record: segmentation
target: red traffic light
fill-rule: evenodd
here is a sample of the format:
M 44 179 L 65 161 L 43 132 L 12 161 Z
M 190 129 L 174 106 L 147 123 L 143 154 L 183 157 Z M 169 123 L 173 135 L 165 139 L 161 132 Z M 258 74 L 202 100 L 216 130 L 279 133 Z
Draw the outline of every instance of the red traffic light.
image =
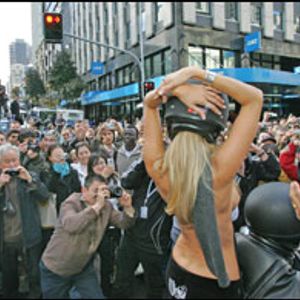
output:
M 45 14 L 45 20 L 47 24 L 52 24 L 54 23 L 59 24 L 61 22 L 61 18 L 60 15 L 49 13 L 47 14 Z
M 52 24 L 54 19 L 52 15 L 46 15 L 45 18 L 47 24 Z
M 47 12 L 48 13 L 44 13 L 44 34 L 45 42 L 50 43 L 59 43 L 62 41 L 63 35 L 63 15 L 59 13 L 55 13 Z
M 58 16 L 57 15 L 54 19 L 55 23 L 57 23 L 57 24 L 61 22 L 61 18 Z
M 145 95 L 150 91 L 154 89 L 155 89 L 155 83 L 151 81 L 146 81 L 148 82 L 144 82 L 144 95 Z

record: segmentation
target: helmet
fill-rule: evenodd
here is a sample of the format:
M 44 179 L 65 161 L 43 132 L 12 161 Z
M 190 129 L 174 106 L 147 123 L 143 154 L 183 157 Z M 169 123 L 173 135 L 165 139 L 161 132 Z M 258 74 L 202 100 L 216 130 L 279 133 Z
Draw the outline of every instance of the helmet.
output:
M 170 96 L 166 104 L 166 109 L 165 118 L 167 125 L 169 135 L 172 140 L 178 132 L 183 131 L 189 131 L 197 133 L 202 136 L 210 143 L 215 143 L 217 138 L 222 130 L 226 129 L 229 108 L 228 107 L 228 97 L 224 94 L 222 94 L 226 106 L 221 115 L 216 114 L 210 110 L 207 111 L 205 121 L 198 114 L 189 108 L 175 96 Z
M 246 200 L 244 210 L 246 223 L 253 233 L 266 238 L 270 238 L 278 242 L 283 241 L 295 242 L 299 244 L 300 240 L 300 221 L 297 219 L 289 196 L 290 184 L 279 182 L 273 182 L 264 184 L 254 189 L 249 195 Z

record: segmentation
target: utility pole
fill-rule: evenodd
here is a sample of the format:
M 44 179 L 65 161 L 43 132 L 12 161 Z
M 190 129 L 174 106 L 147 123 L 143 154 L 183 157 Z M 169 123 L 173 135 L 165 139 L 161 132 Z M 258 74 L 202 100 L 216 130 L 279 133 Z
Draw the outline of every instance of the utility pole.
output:
M 141 74 L 140 87 L 142 98 L 140 99 L 143 99 L 144 95 L 144 84 L 145 80 L 144 63 L 144 47 L 143 28 L 142 7 L 142 2 L 138 2 L 137 5 L 138 5 L 139 19 L 139 35 L 140 53 L 140 64 L 141 62 L 140 70 Z
M 81 37 L 68 33 L 63 33 L 63 37 L 64 36 L 80 40 L 88 43 L 95 44 L 101 47 L 104 47 L 112 49 L 120 52 L 125 53 L 129 55 L 135 60 L 138 65 L 140 72 L 140 81 L 144 82 L 144 69 L 142 64 L 140 60 L 133 52 L 117 47 L 109 45 L 96 41 L 95 41 Z M 140 99 L 143 99 L 144 95 L 142 91 L 143 89 L 143 84 L 141 84 L 140 95 Z

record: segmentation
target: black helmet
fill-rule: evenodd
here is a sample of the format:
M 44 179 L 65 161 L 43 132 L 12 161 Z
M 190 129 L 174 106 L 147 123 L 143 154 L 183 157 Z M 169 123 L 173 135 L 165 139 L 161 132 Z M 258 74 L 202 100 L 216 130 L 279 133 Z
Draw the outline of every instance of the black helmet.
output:
M 167 125 L 169 135 L 172 140 L 178 132 L 183 131 L 189 131 L 197 133 L 204 137 L 209 143 L 215 143 L 217 138 L 222 130 L 226 128 L 228 116 L 229 108 L 228 106 L 229 102 L 228 97 L 224 94 L 222 94 L 223 100 L 224 98 L 226 108 L 222 111 L 222 115 L 218 115 L 210 110 L 207 111 L 205 121 L 198 114 L 189 108 L 175 96 L 171 96 L 168 100 L 166 104 L 166 109 L 165 118 Z
M 290 183 L 272 182 L 270 183 L 264 184 L 254 189 L 247 197 L 244 210 L 246 223 L 252 232 L 257 235 L 265 238 L 269 238 L 278 242 L 283 241 L 287 241 L 294 242 L 299 244 L 300 240 L 300 221 L 297 219 L 289 197 Z

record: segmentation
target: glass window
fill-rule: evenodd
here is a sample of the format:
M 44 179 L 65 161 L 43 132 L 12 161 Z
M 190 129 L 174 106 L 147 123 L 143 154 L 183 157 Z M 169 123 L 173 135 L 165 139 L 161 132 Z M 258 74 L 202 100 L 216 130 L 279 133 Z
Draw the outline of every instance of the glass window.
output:
M 152 77 L 151 66 L 151 61 L 150 57 L 147 57 L 145 60 L 145 78 L 149 78 Z
M 153 76 L 158 76 L 162 74 L 162 62 L 161 55 L 162 57 L 161 53 L 157 53 L 159 54 L 154 55 L 153 60 Z
M 116 75 L 117 85 L 119 86 L 123 85 L 123 80 L 122 69 L 120 69 L 116 71 Z
M 266 62 L 262 62 L 261 66 L 264 68 L 272 69 L 272 63 Z
M 225 51 L 224 49 L 223 54 L 223 67 L 226 68 L 234 68 L 235 66 L 235 53 L 232 51 Z
M 202 14 L 210 14 L 210 2 L 196 2 L 196 12 Z
M 253 2 L 255 3 L 251 3 L 251 23 L 257 25 L 262 25 L 262 4 L 258 2 Z
M 274 64 L 274 69 L 277 70 L 281 70 L 280 64 Z
M 225 10 L 226 18 L 226 19 L 230 20 L 234 20 L 237 21 L 238 19 L 238 3 L 236 2 L 227 2 L 226 4 L 225 2 L 226 8 L 226 12 Z
M 206 48 L 206 69 L 216 68 L 220 68 L 220 50 L 216 49 L 214 49 Z
M 284 29 L 283 28 L 283 13 L 280 11 L 275 11 L 274 9 L 273 13 L 274 27 L 274 28 L 280 30 Z
M 155 22 L 159 22 L 164 21 L 164 13 L 163 6 L 166 4 L 163 2 L 155 2 Z
M 189 66 L 196 65 L 194 66 L 198 66 L 202 68 L 203 68 L 204 63 L 203 62 L 203 49 L 200 47 L 196 47 L 190 46 L 188 47 L 189 61 Z
M 167 49 L 164 53 L 164 73 L 167 74 L 171 73 L 172 71 L 172 58 L 171 49 Z
M 124 73 L 124 84 L 128 84 L 130 81 L 130 71 L 129 67 L 125 67 L 127 68 L 124 68 L 123 75 Z
M 131 82 L 135 82 L 139 81 L 140 76 L 140 72 L 138 67 L 136 66 L 134 67 L 132 67 L 131 72 Z
M 280 63 L 280 56 L 275 55 L 274 57 L 273 55 L 274 61 L 275 62 Z
M 296 33 L 300 33 L 300 16 L 296 16 L 295 19 L 295 31 Z
M 262 61 L 268 62 L 272 62 L 272 55 L 265 54 L 261 54 L 261 57 Z

